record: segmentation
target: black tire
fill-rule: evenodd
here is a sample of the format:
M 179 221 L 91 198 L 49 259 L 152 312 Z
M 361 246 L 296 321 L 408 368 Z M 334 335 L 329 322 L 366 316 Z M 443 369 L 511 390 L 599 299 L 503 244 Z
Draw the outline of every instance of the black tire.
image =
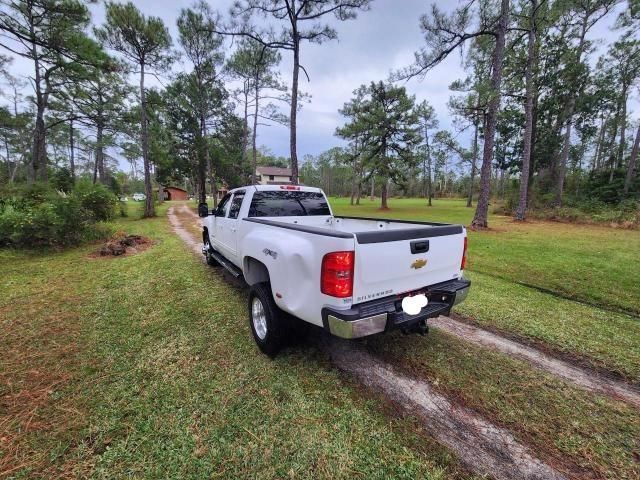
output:
M 255 341 L 261 351 L 273 359 L 283 346 L 287 331 L 287 323 L 283 314 L 274 302 L 269 282 L 255 284 L 251 287 L 249 295 L 248 304 L 249 323 Z M 264 322 L 254 321 L 254 301 L 260 301 L 264 315 Z M 261 328 L 262 325 L 267 328 Z

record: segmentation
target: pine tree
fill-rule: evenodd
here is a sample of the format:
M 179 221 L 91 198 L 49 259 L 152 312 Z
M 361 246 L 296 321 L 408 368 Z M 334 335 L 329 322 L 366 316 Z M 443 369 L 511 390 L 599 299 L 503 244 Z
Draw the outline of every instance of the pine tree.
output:
M 159 70 L 167 68 L 172 59 L 170 55 L 171 39 L 167 28 L 159 17 L 147 17 L 138 10 L 133 3 L 120 4 L 107 1 L 106 8 L 106 24 L 101 28 L 96 30 L 97 37 L 106 45 L 122 55 L 129 62 L 139 68 L 139 79 L 141 142 L 144 170 L 145 191 L 146 197 L 144 211 L 144 217 L 151 217 L 155 215 L 152 184 L 150 168 L 149 139 L 145 85 L 145 77 L 149 69 L 155 69 Z

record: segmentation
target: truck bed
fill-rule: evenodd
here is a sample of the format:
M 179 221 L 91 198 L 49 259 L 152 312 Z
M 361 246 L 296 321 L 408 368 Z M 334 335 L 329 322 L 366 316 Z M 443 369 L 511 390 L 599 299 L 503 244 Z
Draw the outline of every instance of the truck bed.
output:
M 329 217 L 325 216 L 302 216 L 298 217 L 276 217 L 244 218 L 249 221 L 321 235 L 333 236 L 343 238 L 356 238 L 360 244 L 405 240 L 415 238 L 426 238 L 459 234 L 463 232 L 463 227 L 459 225 L 442 223 L 410 221 L 375 218 L 336 216 Z
M 398 295 L 423 289 L 431 285 L 462 278 L 461 263 L 466 233 L 462 225 L 369 218 L 330 216 L 302 216 L 300 217 L 277 217 L 245 218 L 246 221 L 317 235 L 352 239 L 355 253 L 355 265 L 353 295 L 352 302 L 356 304 L 391 295 Z

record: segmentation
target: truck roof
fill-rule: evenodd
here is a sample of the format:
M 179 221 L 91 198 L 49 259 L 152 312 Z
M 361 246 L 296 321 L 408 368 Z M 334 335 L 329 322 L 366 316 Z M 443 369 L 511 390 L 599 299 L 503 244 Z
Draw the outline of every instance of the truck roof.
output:
M 310 192 L 321 193 L 322 191 L 320 188 L 304 186 L 302 185 L 293 185 L 288 184 L 284 185 L 253 185 L 238 187 L 229 191 L 232 193 L 238 190 L 244 190 L 252 188 L 256 191 L 297 191 Z

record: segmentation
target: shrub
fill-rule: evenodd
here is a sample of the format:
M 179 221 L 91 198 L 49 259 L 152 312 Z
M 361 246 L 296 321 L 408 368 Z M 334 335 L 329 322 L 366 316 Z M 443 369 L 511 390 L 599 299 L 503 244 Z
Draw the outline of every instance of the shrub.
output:
M 569 222 L 601 224 L 605 224 L 617 227 L 630 228 L 636 228 L 640 227 L 640 204 L 632 200 L 626 200 L 617 205 L 609 205 L 602 203 L 598 207 L 598 201 L 590 201 L 583 204 L 569 205 L 561 207 L 546 208 L 530 211 L 529 216 L 535 218 Z
M 55 171 L 52 176 L 51 180 L 52 184 L 57 190 L 68 193 L 72 191 L 74 186 L 74 180 L 70 170 L 66 167 L 62 167 Z
M 114 195 L 102 186 L 82 186 L 68 194 L 56 191 L 43 185 L 33 185 L 28 187 L 16 188 L 0 192 L 0 244 L 20 247 L 64 246 L 104 237 L 110 233 L 108 228 L 98 222 L 112 218 L 116 213 L 117 201 Z
M 100 184 L 92 184 L 88 182 L 79 182 L 74 189 L 73 195 L 79 198 L 81 203 L 82 207 L 92 213 L 96 221 L 107 221 L 113 219 L 116 213 L 118 204 L 118 200 L 114 193 L 104 186 Z

